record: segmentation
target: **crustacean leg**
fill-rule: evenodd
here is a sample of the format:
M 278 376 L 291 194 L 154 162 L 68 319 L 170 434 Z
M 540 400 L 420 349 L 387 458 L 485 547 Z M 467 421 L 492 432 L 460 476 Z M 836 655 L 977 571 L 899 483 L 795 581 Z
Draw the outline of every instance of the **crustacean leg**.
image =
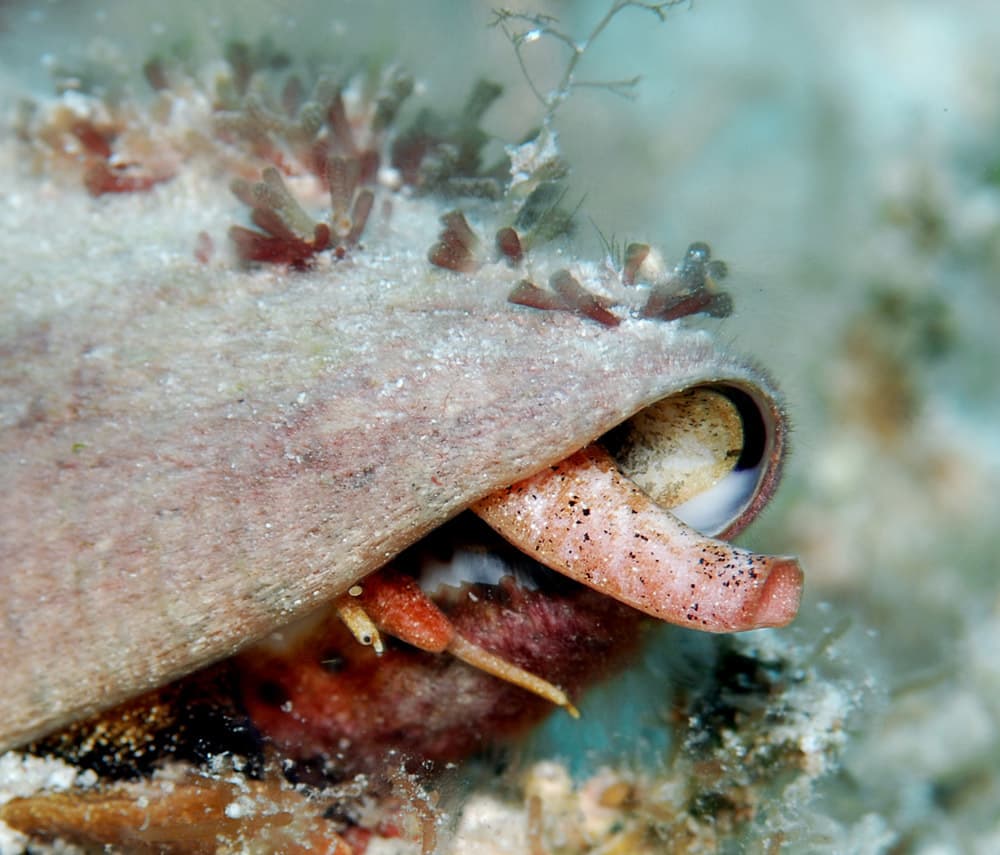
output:
M 420 587 L 414 578 L 385 567 L 348 591 L 335 605 L 336 611 L 358 641 L 371 645 L 380 654 L 382 645 L 378 630 L 383 631 L 422 650 L 434 653 L 447 652 L 473 667 L 532 692 L 566 709 L 571 716 L 580 717 L 578 712 L 562 689 L 477 645 L 457 632 L 451 621 Z
M 378 656 L 373 645 L 360 644 L 342 620 L 323 614 L 246 652 L 235 662 L 242 706 L 260 734 L 297 768 L 296 779 L 324 780 L 362 772 L 379 778 L 399 763 L 416 772 L 422 763 L 446 764 L 517 737 L 552 711 L 552 703 L 563 703 L 631 658 L 640 643 L 641 613 L 537 565 L 488 529 L 487 525 L 469 515 L 456 519 L 398 558 L 395 569 L 379 571 L 358 583 L 365 593 L 349 599 L 360 607 L 364 597 L 395 601 L 388 616 L 379 612 L 388 603 L 364 605 L 365 613 L 381 634 L 385 652 Z M 478 656 L 458 658 L 464 644 L 488 652 L 501 667 L 479 668 Z M 436 610 L 427 618 L 422 591 L 431 591 Z M 394 621 L 411 622 L 415 616 L 419 626 L 399 627 Z M 536 675 L 548 689 L 533 692 Z M 397 635 L 418 643 L 397 643 Z

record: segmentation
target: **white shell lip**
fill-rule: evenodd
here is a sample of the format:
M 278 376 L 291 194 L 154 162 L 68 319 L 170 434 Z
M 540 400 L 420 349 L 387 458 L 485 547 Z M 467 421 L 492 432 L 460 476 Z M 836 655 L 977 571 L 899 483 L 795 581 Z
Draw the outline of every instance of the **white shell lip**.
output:
M 707 535 L 716 535 L 723 531 L 735 520 L 740 517 L 761 480 L 761 464 L 751 469 L 734 470 L 712 487 L 690 500 L 670 510 L 672 514 L 691 527 Z

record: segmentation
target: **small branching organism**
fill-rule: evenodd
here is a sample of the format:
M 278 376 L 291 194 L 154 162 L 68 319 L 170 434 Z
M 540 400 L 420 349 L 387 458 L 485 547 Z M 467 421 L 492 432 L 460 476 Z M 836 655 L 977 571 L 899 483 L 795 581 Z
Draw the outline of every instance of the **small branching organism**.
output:
M 483 151 L 490 138 L 480 126 L 483 116 L 500 95 L 503 89 L 493 81 L 481 80 L 475 83 L 461 110 L 454 117 L 444 116 L 431 109 L 423 109 L 409 128 L 399 134 L 392 144 L 391 159 L 393 167 L 399 171 L 404 182 L 422 192 L 447 197 L 461 196 L 496 199 L 502 196 L 506 179 L 507 164 L 504 159 L 490 167 L 483 167 Z
M 637 0 L 616 0 L 583 40 L 575 39 L 557 26 L 558 20 L 550 15 L 518 13 L 505 9 L 495 10 L 493 25 L 500 28 L 513 46 L 518 62 L 529 88 L 544 109 L 543 126 L 549 125 L 560 107 L 575 90 L 582 88 L 602 89 L 624 97 L 632 97 L 641 78 L 637 76 L 619 80 L 578 80 L 576 76 L 578 65 L 590 47 L 620 12 L 627 8 L 635 8 L 651 12 L 661 21 L 665 21 L 667 10 L 690 0 L 667 0 L 663 2 L 641 2 Z M 524 53 L 526 47 L 542 39 L 546 38 L 562 44 L 569 51 L 569 58 L 560 80 L 549 92 L 543 92 L 528 69 Z
M 388 121 L 412 90 L 412 79 L 393 67 L 374 80 L 359 78 L 345 85 L 328 73 L 320 74 L 311 87 L 309 97 L 301 77 L 293 73 L 283 78 L 274 76 L 272 65 L 250 69 L 240 66 L 232 69 L 232 79 L 226 78 L 218 85 L 215 97 L 220 107 L 213 120 L 217 137 L 255 158 L 269 163 L 287 174 L 310 174 L 326 182 L 330 158 L 336 156 L 360 161 L 360 183 L 371 183 L 380 164 L 381 150 Z M 233 81 L 249 74 L 251 78 L 236 87 Z
M 444 227 L 437 242 L 431 248 L 428 254 L 428 260 L 435 266 L 459 272 L 473 272 L 479 265 L 478 252 L 480 241 L 461 211 L 454 210 L 442 216 L 441 222 Z
M 606 326 L 617 326 L 621 319 L 610 311 L 612 302 L 606 298 L 596 296 L 585 289 L 568 270 L 559 270 L 550 277 L 549 284 L 551 291 L 544 290 L 527 279 L 520 281 L 511 292 L 508 298 L 511 303 L 542 309 L 570 311 L 599 322 Z
M 231 189 L 238 199 L 252 209 L 251 219 L 260 232 L 238 226 L 231 226 L 230 234 L 240 257 L 248 261 L 285 263 L 297 269 L 306 266 L 313 255 L 333 246 L 338 257 L 357 244 L 367 222 L 375 197 L 370 188 L 358 189 L 362 166 L 359 160 L 333 156 L 327 162 L 325 174 L 331 202 L 330 222 L 316 222 L 307 214 L 288 190 L 276 167 L 265 167 L 262 181 L 251 184 L 242 179 L 234 179 Z
M 524 198 L 513 221 L 496 232 L 495 243 L 499 256 L 515 267 L 520 266 L 529 248 L 569 232 L 576 212 L 564 209 L 566 167 L 558 156 L 552 124 L 558 109 L 579 88 L 600 88 L 625 97 L 633 97 L 639 77 L 620 80 L 588 81 L 577 79 L 578 66 L 587 51 L 618 14 L 629 7 L 644 10 L 665 21 L 667 11 L 681 1 L 654 3 L 616 0 L 583 40 L 577 40 L 558 27 L 558 22 L 552 16 L 496 10 L 492 25 L 500 28 L 511 43 L 528 86 L 544 110 L 538 134 L 520 146 L 508 147 L 512 178 L 508 194 Z M 716 286 L 726 275 L 726 264 L 712 259 L 708 245 L 700 242 L 690 246 L 681 265 L 666 271 L 661 258 L 647 244 L 631 243 L 622 249 L 605 241 L 609 263 L 617 284 L 630 291 L 639 285 L 646 300 L 628 310 L 639 317 L 672 320 L 698 313 L 724 318 L 731 310 L 731 299 Z M 559 270 L 550 276 L 548 291 L 526 278 L 516 284 L 508 299 L 513 303 L 535 308 L 571 311 L 606 325 L 617 325 L 622 318 L 611 310 L 616 299 L 589 292 L 569 270 Z M 525 48 L 545 38 L 558 43 L 567 49 L 570 56 L 556 86 L 544 93 L 527 67 Z M 634 294 L 629 294 L 624 302 L 635 303 Z
M 350 90 L 327 75 L 320 75 L 307 98 L 301 78 L 291 74 L 274 94 L 254 79 L 258 67 L 243 62 L 233 66 L 234 103 L 215 118 L 219 136 L 235 147 L 248 150 L 251 156 L 267 163 L 258 182 L 238 178 L 232 182 L 233 195 L 250 208 L 255 230 L 236 225 L 229 232 L 240 258 L 249 262 L 283 263 L 300 269 L 308 266 L 314 255 L 330 249 L 338 259 L 358 244 L 371 212 L 391 121 L 412 90 L 412 79 L 392 68 L 373 84 L 363 82 Z M 308 214 L 286 185 L 282 175 L 314 178 L 329 199 L 329 216 L 319 220 Z
M 266 88 L 252 79 L 241 88 L 252 91 L 233 109 L 228 109 L 216 119 L 220 134 L 230 143 L 248 150 L 252 157 L 267 162 L 260 181 L 236 180 L 232 192 L 251 209 L 255 230 L 236 225 L 229 231 L 239 256 L 245 261 L 283 263 L 299 269 L 307 267 L 314 256 L 329 249 L 339 259 L 359 242 L 379 189 L 390 192 L 406 187 L 412 194 L 497 199 L 502 195 L 506 161 L 487 168 L 483 164 L 483 150 L 489 138 L 479 125 L 484 113 L 500 94 L 500 86 L 484 81 L 477 82 L 457 116 L 448 117 L 426 108 L 401 132 L 392 125 L 413 87 L 412 79 L 393 69 L 383 75 L 376 86 L 357 81 L 335 86 L 329 77 L 321 77 L 308 100 L 302 100 L 303 85 L 294 77 L 287 80 L 278 95 L 266 95 Z M 317 221 L 295 200 L 281 175 L 315 177 L 330 198 L 329 220 Z M 470 260 L 455 254 L 461 243 L 445 236 L 446 250 L 438 256 L 445 268 L 469 271 Z
M 510 164 L 510 181 L 507 188 L 508 194 L 527 201 L 520 208 L 517 220 L 497 233 L 497 244 L 502 254 L 512 261 L 518 261 L 529 244 L 545 242 L 569 232 L 576 210 L 569 213 L 559 206 L 567 192 L 563 183 L 569 170 L 559 153 L 553 122 L 557 112 L 574 91 L 583 88 L 602 89 L 624 97 L 633 97 L 639 76 L 623 80 L 581 80 L 577 78 L 578 67 L 585 54 L 617 15 L 627 8 L 637 8 L 652 12 L 663 22 L 669 9 L 683 0 L 656 3 L 616 0 L 585 38 L 578 40 L 559 28 L 557 19 L 548 15 L 516 12 L 506 9 L 496 9 L 491 26 L 501 29 L 510 42 L 527 85 L 543 109 L 539 127 L 526 141 L 506 149 Z M 525 54 L 526 47 L 544 40 L 554 41 L 567 49 L 569 55 L 560 79 L 552 89 L 545 93 L 529 69 Z
M 672 320 L 689 315 L 701 313 L 716 317 L 727 317 L 732 311 L 731 299 L 728 293 L 717 290 L 717 282 L 727 276 L 728 268 L 724 262 L 711 259 L 711 249 L 705 242 L 697 242 L 690 245 L 681 264 L 676 268 L 673 275 L 654 284 L 642 312 L 643 317 Z M 638 257 L 643 254 L 642 245 L 630 244 L 626 249 L 626 271 L 634 277 L 642 269 L 642 263 L 636 264 Z
M 696 314 L 724 317 L 731 312 L 732 305 L 730 295 L 718 289 L 718 281 L 726 277 L 727 269 L 724 262 L 711 259 L 711 251 L 706 243 L 697 242 L 690 245 L 681 263 L 664 274 L 661 263 L 648 245 L 633 243 L 626 246 L 623 262 L 613 270 L 619 284 L 627 289 L 623 297 L 638 285 L 641 289 L 635 289 L 636 295 L 645 294 L 645 300 L 632 310 L 637 317 L 670 321 Z M 571 311 L 609 326 L 616 326 L 622 319 L 611 311 L 616 301 L 589 292 L 567 270 L 559 270 L 549 279 L 549 292 L 525 278 L 516 284 L 508 298 L 512 303 L 539 309 Z
M 92 196 L 143 192 L 173 178 L 177 169 L 177 160 L 141 131 L 143 123 L 134 109 L 120 102 L 106 103 L 98 96 L 72 90 L 46 111 L 40 111 L 33 102 L 26 101 L 21 104 L 15 127 L 20 139 L 32 147 L 38 159 L 45 159 L 80 171 L 83 184 Z

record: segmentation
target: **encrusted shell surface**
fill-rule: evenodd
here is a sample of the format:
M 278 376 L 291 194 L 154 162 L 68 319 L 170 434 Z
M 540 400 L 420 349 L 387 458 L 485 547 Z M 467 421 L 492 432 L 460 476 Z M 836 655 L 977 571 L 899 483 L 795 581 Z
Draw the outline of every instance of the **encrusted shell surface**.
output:
M 219 295 L 177 306 L 153 296 L 157 286 L 135 282 L 129 299 L 116 308 L 79 304 L 68 311 L 56 308 L 4 341 L 10 353 L 32 355 L 4 384 L 13 400 L 28 404 L 0 433 L 4 551 L 2 653 L 6 677 L 0 710 L 5 746 L 222 657 L 343 590 L 471 501 L 568 455 L 647 404 L 697 381 L 757 382 L 742 364 L 717 353 L 706 334 L 643 320 L 608 329 L 574 316 L 520 311 L 479 295 L 457 294 L 446 302 L 420 283 L 389 286 L 373 278 L 367 291 L 331 289 L 313 279 L 287 280 L 272 294 Z
M 0 290 L 0 543 L 4 562 L 0 583 L 0 749 L 9 748 L 225 656 L 329 600 L 471 502 L 569 455 L 647 405 L 692 385 L 723 383 L 750 394 L 770 427 L 767 460 L 780 460 L 783 434 L 775 392 L 757 370 L 718 349 L 710 335 L 679 323 L 630 317 L 612 328 L 571 312 L 551 312 L 510 305 L 506 295 L 525 274 L 543 281 L 567 264 L 580 283 L 614 302 L 625 294 L 607 266 L 570 263 L 559 251 L 535 251 L 521 270 L 484 258 L 470 275 L 435 269 L 425 259 L 445 209 L 432 201 L 396 195 L 369 223 L 364 246 L 341 261 L 322 260 L 309 272 L 239 270 L 226 252 L 213 256 L 203 246 L 225 246 L 224 228 L 244 215 L 218 171 L 195 165 L 144 195 L 91 199 L 81 191 L 24 174 L 13 143 L 0 146 L 0 162 L 11 177 L 7 203 L 0 213 L 0 254 L 10 262 Z M 770 465 L 745 516 L 752 515 L 777 476 Z

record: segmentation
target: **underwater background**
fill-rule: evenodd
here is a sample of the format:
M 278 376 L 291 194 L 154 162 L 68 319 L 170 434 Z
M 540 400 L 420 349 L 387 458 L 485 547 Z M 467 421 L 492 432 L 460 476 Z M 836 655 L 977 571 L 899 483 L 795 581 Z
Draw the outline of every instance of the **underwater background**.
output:
M 836 4 L 770 0 L 750 5 L 701 0 L 671 9 L 662 23 L 644 8 L 625 9 L 586 53 L 578 77 L 602 82 L 642 77 L 626 99 L 600 87 L 576 90 L 554 120 L 584 214 L 577 238 L 589 253 L 601 252 L 602 241 L 649 241 L 675 259 L 694 240 L 706 240 L 728 264 L 736 312 L 716 325 L 719 337 L 766 367 L 785 391 L 794 430 L 785 480 L 773 504 L 741 542 L 800 556 L 808 578 L 801 615 L 791 629 L 763 631 L 731 643 L 666 629 L 650 642 L 643 664 L 595 696 L 580 726 L 554 718 L 517 756 L 524 768 L 547 757 L 580 782 L 607 766 L 636 770 L 632 800 L 649 823 L 714 825 L 688 851 L 984 853 L 1000 852 L 1000 379 L 1000 16 L 988 0 L 951 5 L 913 0 L 853 0 Z M 485 123 L 501 144 L 522 138 L 543 114 L 487 2 L 236 3 L 219 1 L 161 6 L 142 2 L 0 2 L 0 89 L 48 92 L 60 66 L 109 65 L 133 74 L 150 53 L 179 45 L 194 56 L 212 56 L 227 39 L 268 37 L 289 50 L 368 53 L 409 67 L 442 104 L 458 103 L 477 77 L 491 77 L 507 88 Z M 549 2 L 517 8 L 556 16 L 560 30 L 580 38 L 608 10 L 608 2 Z M 543 36 L 524 45 L 523 58 L 538 89 L 554 86 L 566 61 L 564 44 Z M 736 671 L 746 680 L 747 698 L 710 697 L 712 680 L 732 680 Z M 713 808 L 728 799 L 729 826 L 711 819 Z M 701 776 L 705 799 L 691 797 L 690 777 Z M 707 726 L 726 737 L 706 750 Z M 538 793 L 567 792 L 554 784 L 535 783 Z M 677 706 L 686 693 L 701 700 Z M 680 721 L 663 711 L 685 709 Z

